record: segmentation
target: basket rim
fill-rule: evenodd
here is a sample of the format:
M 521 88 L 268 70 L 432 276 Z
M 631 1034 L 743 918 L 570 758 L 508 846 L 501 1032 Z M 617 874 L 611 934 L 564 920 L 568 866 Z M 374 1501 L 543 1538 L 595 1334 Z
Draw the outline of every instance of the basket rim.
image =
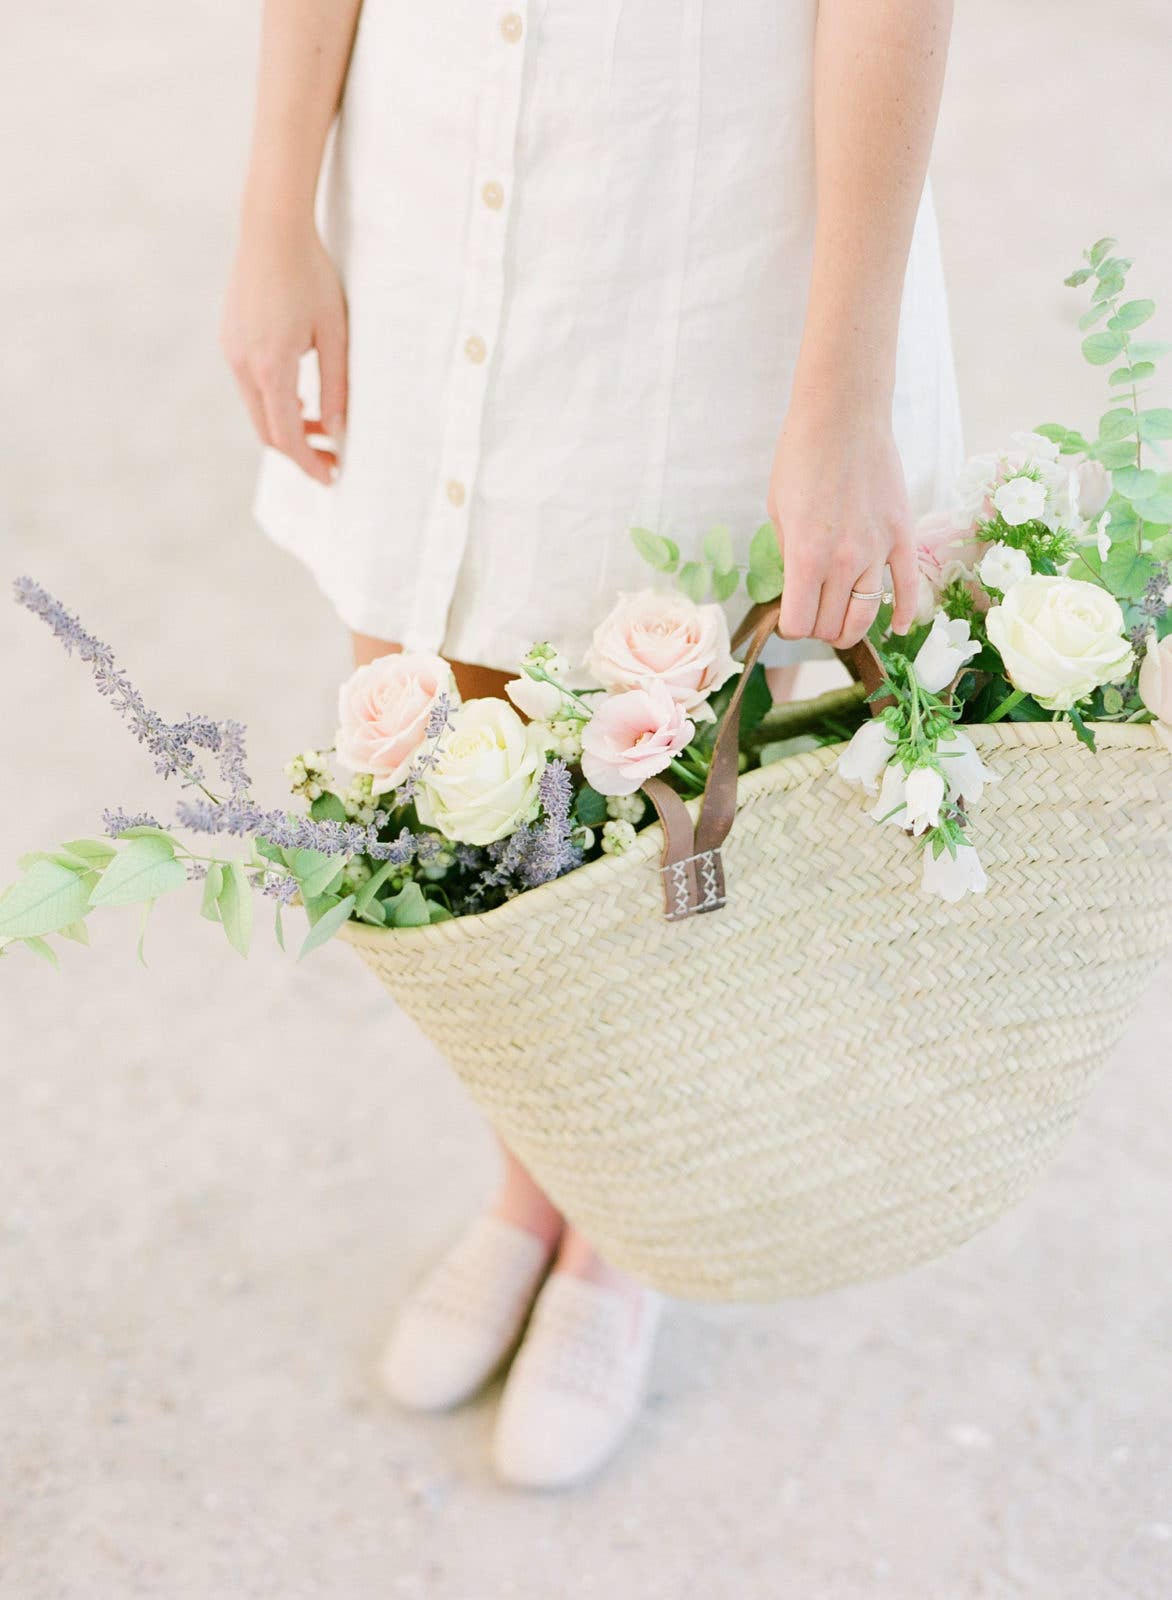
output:
M 339 930 L 339 936 L 358 948 L 374 949 L 408 938 L 414 944 L 439 946 L 456 940 L 492 936 L 510 926 L 514 918 L 530 916 L 539 903 L 545 909 L 562 900 L 578 898 L 587 885 L 600 891 L 659 857 L 662 840 L 661 825 L 656 821 L 639 832 L 634 843 L 620 856 L 603 856 L 552 881 L 530 889 L 497 907 L 417 928 L 385 928 L 349 920 Z M 737 809 L 762 794 L 789 792 L 829 771 L 847 745 L 845 741 L 798 753 L 741 775 L 737 788 Z M 1074 745 L 1079 739 L 1070 722 L 1040 721 L 958 725 L 983 752 L 1015 746 L 1043 749 Z M 1102 748 L 1165 750 L 1152 724 L 1093 723 L 1096 739 Z M 699 814 L 700 797 L 685 803 L 694 817 Z

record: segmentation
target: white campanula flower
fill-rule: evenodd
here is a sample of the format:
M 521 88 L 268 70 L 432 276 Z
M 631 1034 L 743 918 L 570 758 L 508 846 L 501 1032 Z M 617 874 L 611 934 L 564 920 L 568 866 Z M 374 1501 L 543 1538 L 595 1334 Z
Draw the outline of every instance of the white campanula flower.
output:
M 1068 710 L 1100 686 L 1126 677 L 1134 659 L 1131 647 L 1123 636 L 1124 618 L 1117 600 L 1098 585 L 1062 576 L 1033 574 L 1017 583 L 986 616 L 988 640 L 1000 654 L 1010 681 L 1049 710 Z
M 980 651 L 980 643 L 971 639 L 969 622 L 964 619 L 949 619 L 942 610 L 935 616 L 930 633 L 918 651 L 913 664 L 917 679 L 925 690 L 934 694 L 938 693 L 950 683 L 961 668 Z
M 504 688 L 510 700 L 521 712 L 534 721 L 547 721 L 559 715 L 565 702 L 562 692 L 556 685 L 526 675 L 506 682 Z
M 603 825 L 601 847 L 604 854 L 620 855 L 634 843 L 636 838 L 636 831 L 633 825 L 626 821 L 611 818 Z
M 868 814 L 873 819 L 879 822 L 888 822 L 902 828 L 907 827 L 906 776 L 902 763 L 892 762 L 884 769 L 877 801 Z
M 957 903 L 966 893 L 983 894 L 987 886 L 987 878 L 975 848 L 966 844 L 957 845 L 955 858 L 945 846 L 937 856 L 934 843 L 929 841 L 924 850 L 921 886 L 925 894 L 936 896 L 949 903 Z
M 1105 510 L 1113 491 L 1113 482 L 1111 472 L 1097 461 L 1085 460 L 1077 468 L 1079 483 L 1079 500 L 1082 516 L 1089 520 L 1093 519 Z
M 948 799 L 953 802 L 963 801 L 968 808 L 980 804 L 985 785 L 1000 782 L 1000 777 L 983 763 L 970 737 L 958 729 L 954 729 L 941 737 L 937 747 L 947 786 Z
M 1046 485 L 1031 477 L 1020 475 L 1012 478 L 997 488 L 993 495 L 993 503 L 996 509 L 1010 526 L 1018 526 L 1041 519 L 1046 509 L 1047 493 Z
M 1029 559 L 1025 552 L 1003 542 L 992 544 L 979 562 L 978 571 L 981 582 L 986 588 L 1005 592 L 1016 582 L 1028 575 L 1032 569 Z
M 869 720 L 857 729 L 837 763 L 837 774 L 849 783 L 861 786 L 869 794 L 877 794 L 879 787 L 880 779 L 891 758 L 896 743 L 885 721 L 880 718 Z
M 507 701 L 490 697 L 465 702 L 452 714 L 448 727 L 441 736 L 433 763 L 421 773 L 415 801 L 420 821 L 455 842 L 486 846 L 514 832 L 521 824 L 533 820 L 540 806 L 539 783 L 545 766 L 547 731 L 537 723 L 525 724 Z
M 907 774 L 904 784 L 904 794 L 906 809 L 903 819 L 904 825 L 917 836 L 939 825 L 940 809 L 945 797 L 945 783 L 939 773 L 931 767 L 917 767 Z

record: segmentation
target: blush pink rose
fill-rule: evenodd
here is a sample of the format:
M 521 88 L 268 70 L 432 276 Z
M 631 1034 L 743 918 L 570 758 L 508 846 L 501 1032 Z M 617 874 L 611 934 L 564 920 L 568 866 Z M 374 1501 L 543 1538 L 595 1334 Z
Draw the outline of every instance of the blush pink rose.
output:
M 581 764 L 584 777 L 593 788 L 607 796 L 626 796 L 634 793 L 646 780 L 664 770 L 672 758 L 690 742 L 696 729 L 664 684 L 653 680 L 647 687 L 615 693 L 604 698 L 583 731 Z
M 957 577 L 964 579 L 970 595 L 978 609 L 982 611 L 989 607 L 989 595 L 975 578 L 975 569 L 988 545 L 974 536 L 971 527 L 958 526 L 953 513 L 939 510 L 921 517 L 916 524 L 916 550 L 919 573 L 919 591 L 916 622 L 929 623 L 937 610 L 940 593 Z
M 613 692 L 662 684 L 681 706 L 706 721 L 712 716 L 705 699 L 742 668 L 731 655 L 727 621 L 721 606 L 711 604 L 700 606 L 679 592 L 646 590 L 625 594 L 595 630 L 586 666 L 600 685 Z
M 443 659 L 430 653 L 391 653 L 357 669 L 339 690 L 339 727 L 334 744 L 338 761 L 350 771 L 372 775 L 374 795 L 384 794 L 403 781 L 413 758 L 425 742 L 431 711 L 439 694 L 445 694 L 454 704 L 458 698 L 450 667 Z

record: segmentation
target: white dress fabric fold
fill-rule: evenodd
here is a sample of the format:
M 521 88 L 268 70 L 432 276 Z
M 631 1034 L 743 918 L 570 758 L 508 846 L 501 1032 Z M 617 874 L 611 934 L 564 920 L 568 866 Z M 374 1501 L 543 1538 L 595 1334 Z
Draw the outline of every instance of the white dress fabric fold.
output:
M 320 198 L 321 227 L 346 284 L 350 327 L 348 428 L 342 473 L 329 489 L 312 482 L 282 456 L 267 451 L 257 495 L 257 518 L 271 537 L 305 562 L 345 623 L 363 633 L 505 670 L 537 639 L 549 639 L 579 665 L 594 627 L 619 592 L 654 581 L 629 541 L 633 524 L 665 533 L 690 551 L 712 525 L 728 524 L 743 562 L 752 532 L 764 519 L 769 467 L 786 407 L 802 329 L 814 225 L 812 69 L 816 0 L 511 0 L 366 0 Z M 962 449 L 942 268 L 930 194 L 924 195 L 903 296 L 893 427 L 917 513 L 947 502 Z M 312 357 L 303 372 L 303 393 L 314 404 Z

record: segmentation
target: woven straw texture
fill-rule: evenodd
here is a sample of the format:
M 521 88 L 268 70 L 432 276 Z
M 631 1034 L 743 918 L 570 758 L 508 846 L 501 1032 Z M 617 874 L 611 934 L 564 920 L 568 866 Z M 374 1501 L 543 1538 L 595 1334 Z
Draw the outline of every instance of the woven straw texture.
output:
M 656 825 L 623 858 L 601 860 L 483 915 L 394 933 L 350 924 L 345 935 L 446 1057 L 504 1138 L 563 1210 L 609 1259 L 671 1294 L 702 1299 L 768 1299 L 817 1291 L 907 1268 L 961 1243 L 1019 1199 L 1051 1160 L 1172 940 L 1172 757 L 1148 727 L 1101 726 L 1097 757 L 1078 744 L 1068 723 L 1023 723 L 966 729 L 1003 781 L 987 791 L 973 831 L 991 878 L 988 893 L 950 908 L 919 893 L 919 852 L 897 827 L 879 827 L 833 771 L 838 747 L 792 757 L 741 778 L 736 824 L 724 851 L 730 901 L 724 910 L 670 925 L 663 917 Z

